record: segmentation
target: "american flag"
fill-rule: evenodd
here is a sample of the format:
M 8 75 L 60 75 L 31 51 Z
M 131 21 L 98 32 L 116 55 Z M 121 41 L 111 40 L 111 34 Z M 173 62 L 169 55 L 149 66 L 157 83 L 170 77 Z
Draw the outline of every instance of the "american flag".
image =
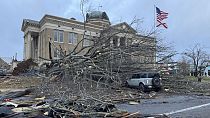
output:
M 156 17 L 157 23 L 156 27 L 158 27 L 162 26 L 167 29 L 168 28 L 167 24 L 163 22 L 163 20 L 168 18 L 168 13 L 165 12 L 160 10 L 157 6 L 156 8 L 157 18 Z

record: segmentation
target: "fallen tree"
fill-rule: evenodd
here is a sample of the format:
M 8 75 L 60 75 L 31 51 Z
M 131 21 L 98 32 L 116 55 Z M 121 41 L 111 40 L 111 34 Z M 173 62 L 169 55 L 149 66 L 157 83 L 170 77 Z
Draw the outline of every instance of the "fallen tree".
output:
M 127 27 L 119 29 L 120 28 L 116 26 L 110 26 L 100 32 L 100 35 L 96 37 L 90 35 L 88 38 L 86 35 L 86 21 L 83 8 L 84 8 L 84 1 L 82 0 L 81 5 L 81 10 L 84 17 L 83 38 L 77 44 L 73 50 L 66 54 L 61 47 L 56 47 L 51 40 L 50 45 L 54 49 L 58 50 L 59 59 L 42 59 L 47 61 L 51 63 L 42 63 L 41 68 L 46 67 L 44 72 L 42 86 L 42 91 L 47 91 L 52 93 L 60 99 L 64 101 L 68 99 L 74 99 L 76 94 L 77 101 L 76 99 L 77 104 L 81 101 L 88 106 L 86 109 L 90 108 L 97 104 L 106 104 L 114 102 L 112 100 L 106 102 L 106 97 L 108 98 L 104 91 L 107 91 L 111 89 L 117 89 L 121 88 L 122 83 L 127 79 L 134 73 L 141 71 L 155 71 L 156 64 L 174 55 L 174 53 L 169 50 L 170 46 L 166 46 L 162 45 L 158 39 L 154 37 L 155 30 L 151 32 L 146 35 L 141 35 L 130 26 L 139 25 L 138 19 L 134 19 L 132 23 L 131 22 L 129 26 L 127 23 L 121 23 Z M 79 46 L 86 41 L 92 42 L 86 46 L 81 47 Z M 116 37 L 120 37 L 120 41 L 119 44 Z

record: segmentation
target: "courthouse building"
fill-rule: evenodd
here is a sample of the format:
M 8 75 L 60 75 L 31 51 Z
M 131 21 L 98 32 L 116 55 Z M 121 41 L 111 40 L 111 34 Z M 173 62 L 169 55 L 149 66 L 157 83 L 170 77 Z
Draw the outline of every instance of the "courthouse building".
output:
M 109 18 L 105 12 L 97 11 L 93 11 L 91 12 L 86 14 L 86 19 L 85 23 L 77 20 L 74 18 L 64 18 L 56 16 L 49 15 L 45 15 L 40 21 L 36 21 L 28 19 L 24 19 L 23 21 L 21 30 L 24 32 L 24 60 L 32 58 L 33 59 L 39 61 L 43 58 L 48 59 L 52 59 L 59 58 L 58 55 L 57 49 L 61 49 L 66 53 L 67 53 L 73 50 L 77 43 L 81 41 L 83 37 L 85 33 L 85 37 L 99 37 L 101 32 L 106 29 L 110 27 L 112 27 L 118 29 L 127 29 L 129 30 L 131 35 L 128 35 L 125 39 L 125 37 L 118 36 L 113 39 L 112 43 L 117 46 L 124 45 L 128 45 L 130 41 L 130 43 L 137 41 L 136 39 L 141 38 L 145 38 L 144 36 L 139 35 L 138 36 L 136 31 L 126 23 L 125 22 L 117 24 L 112 25 L 109 20 Z M 90 45 L 92 43 L 88 40 L 83 40 L 79 45 L 80 49 L 84 46 Z M 150 60 L 153 62 L 155 61 L 155 52 L 153 52 Z M 147 38 L 151 43 L 151 39 L 152 40 L 154 44 L 155 42 L 154 38 Z M 84 27 L 84 23 L 85 25 L 85 30 Z M 141 58 L 138 59 L 141 60 Z

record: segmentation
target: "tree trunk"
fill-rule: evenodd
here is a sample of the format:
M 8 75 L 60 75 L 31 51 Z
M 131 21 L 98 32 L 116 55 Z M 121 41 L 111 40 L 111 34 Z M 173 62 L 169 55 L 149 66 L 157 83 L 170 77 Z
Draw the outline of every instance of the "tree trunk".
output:
M 201 83 L 202 78 L 203 77 L 199 76 L 197 78 L 199 83 L 200 81 Z
M 198 77 L 198 71 L 197 66 L 194 73 L 195 78 L 196 77 Z

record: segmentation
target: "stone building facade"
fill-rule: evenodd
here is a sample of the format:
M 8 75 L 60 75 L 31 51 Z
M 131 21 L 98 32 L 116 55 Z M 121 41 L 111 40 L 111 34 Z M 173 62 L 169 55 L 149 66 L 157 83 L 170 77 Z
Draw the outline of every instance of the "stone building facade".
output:
M 58 58 L 58 49 L 62 49 L 66 53 L 74 49 L 78 42 L 79 42 L 85 37 L 99 37 L 101 32 L 110 27 L 120 30 L 125 29 L 129 30 L 129 34 L 126 33 L 126 38 L 122 37 L 125 37 L 125 33 L 119 33 L 110 43 L 116 46 L 124 45 L 128 45 L 129 43 L 133 43 L 138 39 L 144 37 L 136 34 L 138 33 L 125 22 L 119 24 L 111 25 L 111 24 L 107 15 L 105 12 L 98 11 L 94 11 L 86 14 L 86 19 L 85 23 L 75 20 L 77 19 L 71 18 L 70 19 L 49 15 L 45 15 L 40 21 L 36 21 L 28 19 L 24 19 L 23 21 L 21 30 L 24 32 L 24 60 L 31 58 L 40 62 L 42 58 L 49 59 L 53 59 Z M 79 45 L 77 49 L 79 50 L 84 46 L 90 45 L 92 43 L 88 40 L 84 40 Z M 152 52 L 152 56 L 151 61 L 155 61 L 155 52 Z M 155 43 L 154 38 L 149 38 L 150 42 Z M 134 58 L 139 60 L 140 58 Z M 84 27 L 85 24 L 85 29 Z

